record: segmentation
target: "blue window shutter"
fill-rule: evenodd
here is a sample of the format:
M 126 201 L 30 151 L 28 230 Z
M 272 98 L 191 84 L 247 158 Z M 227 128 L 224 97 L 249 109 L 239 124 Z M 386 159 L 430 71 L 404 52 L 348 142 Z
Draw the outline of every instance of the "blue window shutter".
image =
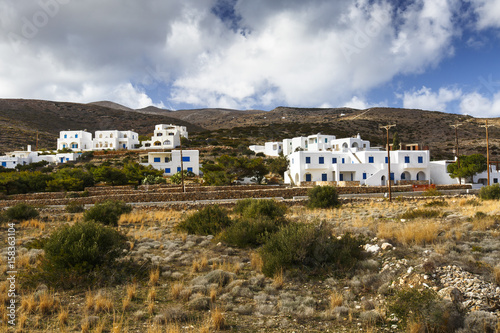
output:
M 344 176 L 341 172 L 339 176 L 341 177 L 339 178 L 341 182 L 342 181 L 344 180 Z
M 75 134 L 75 138 L 78 138 L 78 134 Z
M 336 164 L 337 162 L 337 158 L 332 158 L 332 164 Z
M 327 181 L 327 174 L 322 174 L 322 181 Z
M 418 163 L 423 163 L 423 157 L 422 156 L 418 156 Z
M 165 173 L 169 174 L 170 172 L 171 174 L 171 169 L 169 168 L 165 168 Z
M 374 163 L 374 157 L 373 156 L 369 156 L 368 162 L 370 163 Z
M 179 167 L 177 167 L 177 172 L 180 172 L 181 170 L 181 168 Z
M 182 161 L 185 162 L 190 162 L 190 156 L 183 156 Z
M 363 180 L 366 180 L 367 178 L 367 174 L 365 173 L 363 173 Z
M 7 165 L 7 163 L 5 162 L 3 162 L 1 163 L 2 167 L 6 167 Z
M 310 182 L 312 178 L 311 179 L 311 174 L 306 174 L 306 181 Z
M 405 163 L 410 163 L 410 157 L 409 156 L 405 156 Z
M 402 173 L 401 176 L 401 180 L 405 180 L 406 178 L 405 173 Z
M 311 158 L 310 157 L 306 157 L 306 164 L 310 164 L 311 162 Z
M 345 158 L 342 158 L 342 164 L 345 164 Z
M 324 157 L 319 157 L 319 164 L 324 164 Z
M 394 180 L 394 173 L 390 173 L 390 180 Z
M 160 163 L 161 162 L 161 158 L 159 157 L 154 157 L 154 163 Z
M 188 166 L 187 171 L 192 172 L 193 172 L 193 168 L 191 167 L 189 167 Z
M 388 157 L 385 157 L 385 162 L 387 165 L 388 161 Z

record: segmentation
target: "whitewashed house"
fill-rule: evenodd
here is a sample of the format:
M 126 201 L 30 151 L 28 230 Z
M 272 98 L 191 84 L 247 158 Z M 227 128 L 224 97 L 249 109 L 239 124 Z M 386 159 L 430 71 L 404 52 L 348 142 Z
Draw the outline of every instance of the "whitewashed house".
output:
M 160 124 L 155 126 L 154 134 L 151 138 L 151 140 L 143 141 L 142 149 L 150 149 L 154 148 L 161 149 L 173 149 L 180 146 L 181 142 L 180 143 L 181 137 L 188 138 L 188 134 L 187 130 L 185 126 L 178 126 L 170 124 Z
M 101 131 L 96 131 L 95 136 L 93 140 L 93 150 L 117 150 L 126 149 L 128 150 L 136 148 L 136 145 L 139 145 L 139 137 L 138 133 L 131 131 L 105 130 Z
M 287 139 L 283 140 L 283 155 L 289 155 L 296 151 L 321 151 L 331 149 L 332 147 L 331 141 L 335 140 L 336 136 L 331 135 L 314 134 L 307 137 L 296 137 L 291 139 Z
M 75 151 L 92 150 L 93 146 L 92 139 L 92 134 L 84 130 L 79 130 L 73 131 L 70 130 L 66 131 L 61 131 L 60 136 L 57 140 L 57 150 L 67 149 L 65 148 Z
M 32 151 L 29 144 L 26 151 L 16 151 L 8 153 L 4 156 L 0 156 L 0 166 L 13 169 L 18 165 L 25 165 L 38 162 L 45 161 L 54 164 L 65 163 L 69 161 L 75 161 L 80 154 L 76 153 L 64 153 L 42 154 L 38 151 Z
M 283 153 L 283 143 L 281 142 L 266 142 L 265 145 L 253 145 L 249 146 L 249 149 L 255 152 L 255 154 L 260 153 L 262 153 L 267 156 L 271 156 L 276 157 Z
M 164 174 L 170 176 L 180 171 L 181 169 L 181 150 L 173 150 L 170 152 L 148 152 L 148 163 L 140 163 L 147 166 L 150 165 L 154 168 L 158 170 L 162 170 Z M 199 154 L 199 150 L 182 150 L 182 166 L 184 170 L 192 172 L 196 175 L 200 175 Z

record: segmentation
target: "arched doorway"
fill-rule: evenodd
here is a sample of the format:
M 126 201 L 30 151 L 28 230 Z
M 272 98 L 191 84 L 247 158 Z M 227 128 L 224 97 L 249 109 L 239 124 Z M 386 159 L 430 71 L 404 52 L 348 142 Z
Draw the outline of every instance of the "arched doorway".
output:
M 411 180 L 411 174 L 407 171 L 406 171 L 402 173 L 401 176 L 401 180 L 405 180 L 407 181 Z
M 421 171 L 417 173 L 417 179 L 418 181 L 422 181 L 426 180 L 426 176 L 424 172 L 422 171 Z
M 381 186 L 385 186 L 386 184 L 386 178 L 387 177 L 383 176 L 381 178 Z
M 357 142 L 355 142 L 352 144 L 352 148 L 356 148 L 356 150 L 359 146 Z

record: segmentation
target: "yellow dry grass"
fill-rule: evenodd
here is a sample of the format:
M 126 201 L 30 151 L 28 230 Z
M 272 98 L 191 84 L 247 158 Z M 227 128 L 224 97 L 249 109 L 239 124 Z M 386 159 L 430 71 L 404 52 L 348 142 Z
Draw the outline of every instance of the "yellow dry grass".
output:
M 280 289 L 283 287 L 285 280 L 284 281 L 283 269 L 282 269 L 276 273 L 273 278 L 273 286 L 278 289 Z
M 383 239 L 395 239 L 399 242 L 405 245 L 421 245 L 435 242 L 441 229 L 442 229 L 440 225 L 437 221 L 427 220 L 415 220 L 410 222 L 402 223 L 391 222 L 378 224 L 377 229 L 377 237 Z
M 341 306 L 343 303 L 343 296 L 342 294 L 335 291 L 332 291 L 330 295 L 329 300 L 330 309 L 332 309 L 332 310 L 336 307 Z
M 252 252 L 250 255 L 251 265 L 252 269 L 257 270 L 255 271 L 260 272 L 262 271 L 263 261 L 260 255 L 256 252 Z
M 225 318 L 223 313 L 220 308 L 216 307 L 211 313 L 211 318 L 212 328 L 215 330 L 220 330 L 224 328 L 225 326 Z
M 179 299 L 180 294 L 184 288 L 184 283 L 182 282 L 177 282 L 173 284 L 172 284 L 170 289 L 170 293 L 173 299 L 175 300 Z
M 150 271 L 149 278 L 149 284 L 150 286 L 154 286 L 158 284 L 159 279 L 160 275 L 160 270 L 158 266 Z

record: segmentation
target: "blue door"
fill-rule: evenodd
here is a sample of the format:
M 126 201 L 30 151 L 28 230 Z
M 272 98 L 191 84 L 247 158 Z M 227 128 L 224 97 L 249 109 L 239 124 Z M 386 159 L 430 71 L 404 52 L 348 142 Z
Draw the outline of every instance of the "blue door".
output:
M 322 181 L 327 181 L 327 174 L 322 174 Z
M 343 181 L 344 179 L 342 172 L 339 176 L 340 176 L 340 181 Z
M 305 175 L 306 177 L 306 181 L 309 182 L 312 180 L 311 174 L 307 174 Z

